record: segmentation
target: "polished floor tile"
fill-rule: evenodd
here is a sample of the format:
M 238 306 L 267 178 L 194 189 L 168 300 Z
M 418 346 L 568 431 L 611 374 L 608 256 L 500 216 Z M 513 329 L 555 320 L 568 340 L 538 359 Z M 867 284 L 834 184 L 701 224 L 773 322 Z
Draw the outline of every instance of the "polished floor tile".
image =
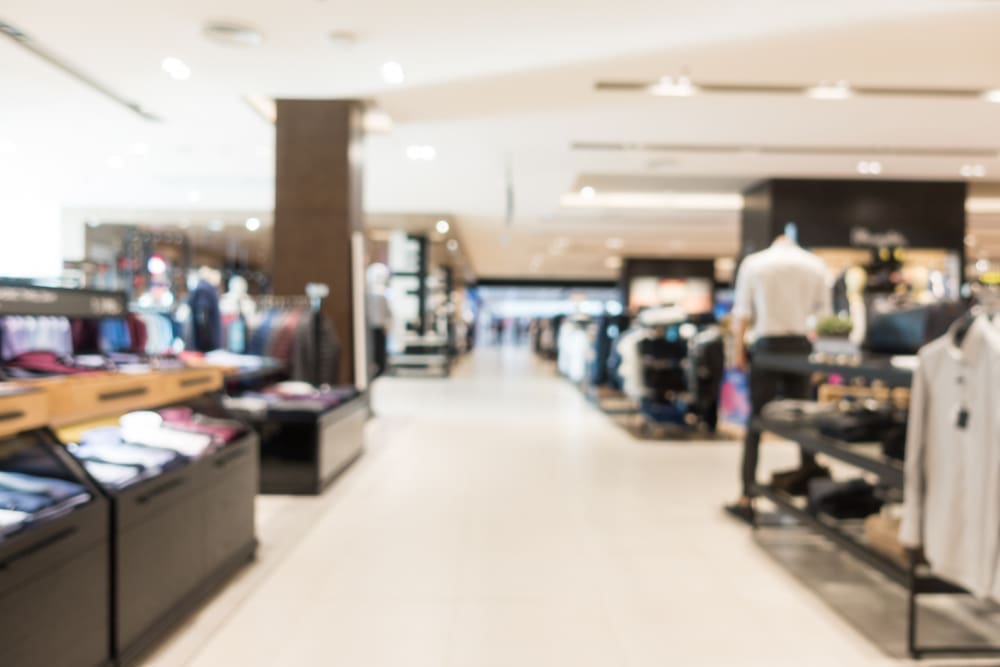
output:
M 488 349 L 465 360 L 451 379 L 395 378 L 379 380 L 372 396 L 377 417 L 370 425 L 367 454 L 321 498 L 260 497 L 258 519 L 262 545 L 260 559 L 150 658 L 148 665 L 226 667 L 333 665 L 340 667 L 572 667 L 759 666 L 818 667 L 900 665 L 850 625 L 800 579 L 792 575 L 748 530 L 723 516 L 719 507 L 735 494 L 739 448 L 734 442 L 638 442 L 589 404 L 575 388 L 525 351 Z M 783 467 L 795 461 L 795 449 L 781 443 L 766 444 L 766 466 Z

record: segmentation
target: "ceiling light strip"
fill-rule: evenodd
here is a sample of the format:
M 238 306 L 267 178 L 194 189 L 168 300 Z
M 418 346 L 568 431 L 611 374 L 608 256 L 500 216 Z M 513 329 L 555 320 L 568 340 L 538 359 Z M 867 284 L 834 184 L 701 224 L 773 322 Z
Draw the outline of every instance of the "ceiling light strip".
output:
M 0 21 L 0 33 L 6 36 L 19 45 L 51 65 L 61 70 L 79 82 L 108 98 L 148 121 L 159 122 L 163 119 L 144 109 L 141 105 L 122 96 L 75 67 L 67 63 L 45 49 L 19 29 L 5 22 Z
M 989 92 L 981 89 L 916 87 L 869 86 L 852 86 L 849 91 L 856 96 L 901 97 L 927 97 L 947 99 L 974 99 L 981 98 Z M 718 82 L 692 82 L 692 86 L 702 93 L 731 94 L 782 95 L 802 95 L 825 85 L 823 84 L 789 84 Z M 596 91 L 615 92 L 652 92 L 660 82 L 638 81 L 597 81 L 594 86 Z
M 994 148 L 936 147 L 864 146 L 796 146 L 717 144 L 676 144 L 588 142 L 572 142 L 571 147 L 573 151 L 630 151 L 672 153 L 745 154 L 796 155 L 878 156 L 995 159 L 1000 156 L 1000 149 Z

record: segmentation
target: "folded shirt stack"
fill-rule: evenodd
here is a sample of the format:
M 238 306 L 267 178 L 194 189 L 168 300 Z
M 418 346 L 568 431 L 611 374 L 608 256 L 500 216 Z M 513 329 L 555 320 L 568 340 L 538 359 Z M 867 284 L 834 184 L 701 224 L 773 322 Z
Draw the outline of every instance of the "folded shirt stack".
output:
M 821 403 L 813 401 L 790 399 L 770 401 L 763 407 L 761 414 L 764 419 L 788 425 L 805 426 L 814 425 L 820 416 L 833 414 L 836 410 L 836 406 L 830 403 Z
M 358 395 L 357 389 L 352 386 L 329 387 L 317 388 L 307 383 L 299 382 L 284 382 L 266 388 L 260 392 L 248 392 L 237 398 L 226 398 L 225 407 L 231 411 L 259 418 L 270 416 L 279 418 L 286 417 L 312 417 L 329 411 L 349 401 Z
M 30 475 L 18 472 L 0 471 L 0 536 L 13 532 L 34 520 L 61 513 L 90 500 L 90 495 L 84 487 L 75 483 L 60 479 Z

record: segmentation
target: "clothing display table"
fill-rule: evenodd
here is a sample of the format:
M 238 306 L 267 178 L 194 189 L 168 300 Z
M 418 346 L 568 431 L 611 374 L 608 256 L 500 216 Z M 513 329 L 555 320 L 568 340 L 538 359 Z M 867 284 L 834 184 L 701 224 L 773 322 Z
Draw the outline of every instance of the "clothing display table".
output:
M 919 658 L 927 656 L 1000 653 L 1000 646 L 927 646 L 920 643 L 918 633 L 918 596 L 928 594 L 968 594 L 965 589 L 935 576 L 916 561 L 916 556 L 910 555 L 906 566 L 880 552 L 859 536 L 849 521 L 840 521 L 812 510 L 787 493 L 766 484 L 756 483 L 752 490 L 755 495 L 770 500 L 783 513 L 821 534 L 838 547 L 907 589 L 907 649 L 912 657 Z M 821 434 L 813 427 L 762 418 L 755 423 L 761 429 L 797 443 L 809 451 L 827 456 L 842 463 L 875 475 L 882 486 L 900 491 L 903 487 L 903 462 L 882 456 L 877 445 L 844 442 Z M 808 358 L 785 355 L 758 355 L 752 362 L 783 371 L 806 375 L 831 374 L 875 380 L 895 386 L 909 386 L 912 372 L 894 367 L 887 358 L 865 358 L 857 365 L 811 362 Z M 753 526 L 757 526 L 755 512 Z

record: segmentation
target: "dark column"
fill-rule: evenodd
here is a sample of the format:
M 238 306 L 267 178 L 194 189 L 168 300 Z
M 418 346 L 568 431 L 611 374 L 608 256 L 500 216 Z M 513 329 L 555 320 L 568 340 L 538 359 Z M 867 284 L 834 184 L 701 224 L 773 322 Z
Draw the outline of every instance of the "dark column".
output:
M 327 284 L 331 290 L 322 307 L 323 313 L 332 321 L 341 345 L 340 382 L 353 384 L 355 372 L 354 353 L 364 345 L 355 343 L 354 273 L 351 235 L 362 230 L 362 105 L 353 100 L 278 100 L 276 130 L 276 173 L 273 265 L 273 292 L 280 295 L 304 294 L 305 285 L 312 282 Z M 358 273 L 363 281 L 363 270 Z

